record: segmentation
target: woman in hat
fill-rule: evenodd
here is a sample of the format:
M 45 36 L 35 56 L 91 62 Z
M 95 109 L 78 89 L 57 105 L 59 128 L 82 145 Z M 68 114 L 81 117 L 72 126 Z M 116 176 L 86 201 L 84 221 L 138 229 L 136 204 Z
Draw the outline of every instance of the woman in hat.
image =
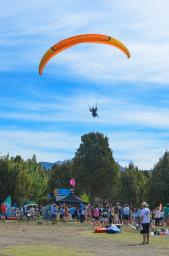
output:
M 142 202 L 141 207 L 142 207 L 141 212 L 141 224 L 142 228 L 141 232 L 143 235 L 143 240 L 142 244 L 149 244 L 149 235 L 150 219 L 150 211 L 149 206 L 146 202 Z

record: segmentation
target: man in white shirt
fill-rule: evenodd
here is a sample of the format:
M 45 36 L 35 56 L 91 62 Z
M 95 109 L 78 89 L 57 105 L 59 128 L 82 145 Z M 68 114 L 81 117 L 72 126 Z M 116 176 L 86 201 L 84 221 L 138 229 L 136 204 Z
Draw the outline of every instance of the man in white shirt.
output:
M 143 240 L 142 244 L 149 244 L 149 235 L 150 219 L 150 212 L 149 205 L 145 202 L 144 201 L 141 205 L 142 209 L 141 210 L 141 224 L 142 228 L 141 232 L 143 235 Z

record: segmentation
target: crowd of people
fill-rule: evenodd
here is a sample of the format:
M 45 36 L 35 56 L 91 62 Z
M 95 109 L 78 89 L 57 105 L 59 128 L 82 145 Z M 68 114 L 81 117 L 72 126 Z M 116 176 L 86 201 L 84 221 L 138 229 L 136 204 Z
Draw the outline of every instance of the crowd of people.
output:
M 37 220 L 40 215 L 41 215 L 40 208 L 37 204 L 33 205 L 31 205 L 28 207 L 25 206 L 21 207 L 9 207 L 3 202 L 1 205 L 1 210 L 0 219 L 4 221 L 4 220 L 9 219 L 16 219 L 18 221 L 33 221 Z M 12 213 L 11 215 L 11 211 L 12 209 Z
M 51 215 L 51 218 L 63 221 L 69 221 L 73 222 L 77 220 L 81 222 L 81 223 L 86 222 L 90 222 L 96 225 L 100 225 L 104 226 L 112 223 L 117 224 L 131 224 L 135 226 L 140 225 L 141 219 L 141 212 L 143 205 L 139 207 L 132 207 L 126 204 L 122 207 L 118 201 L 115 206 L 109 205 L 95 205 L 89 204 L 85 205 L 81 203 L 80 205 L 76 206 L 71 206 L 69 207 L 65 205 L 57 206 L 56 204 L 52 204 L 50 208 L 49 215 Z M 150 218 L 152 223 L 156 226 L 163 226 L 169 224 L 169 203 L 167 206 L 161 209 L 158 207 L 150 212 Z
M 150 226 L 154 225 L 156 227 L 163 227 L 169 225 L 169 204 L 162 208 L 158 206 L 154 210 L 150 210 L 148 203 L 144 202 L 138 207 L 132 207 L 125 203 L 122 207 L 118 201 L 114 206 L 106 204 L 107 205 L 96 205 L 88 204 L 86 205 L 82 203 L 75 205 L 68 205 L 64 204 L 58 205 L 54 203 L 50 205 L 46 206 L 34 205 L 25 206 L 15 209 L 15 216 L 17 221 L 34 221 L 40 218 L 49 219 L 54 222 L 60 221 L 65 222 L 70 222 L 72 223 L 76 221 L 83 223 L 85 222 L 93 224 L 94 226 L 98 226 L 105 227 L 110 224 L 125 225 L 129 225 L 139 230 L 142 235 L 143 233 L 143 240 L 142 244 L 149 244 L 149 238 Z M 4 202 L 1 205 L 1 220 L 5 220 L 7 212 L 7 207 Z
M 24 207 L 16 208 L 15 216 L 17 220 L 29 220 L 33 221 L 37 219 L 41 216 L 47 219 L 58 220 L 65 222 L 71 221 L 69 222 L 79 221 L 80 223 L 89 222 L 95 225 L 100 225 L 104 226 L 112 223 L 117 224 L 130 224 L 136 226 L 140 225 L 141 217 L 141 212 L 142 206 L 138 207 L 132 207 L 125 203 L 122 207 L 118 201 L 114 206 L 109 204 L 104 205 L 100 204 L 100 205 L 85 204 L 81 203 L 77 205 L 68 205 L 64 204 L 58 205 L 54 203 L 46 207 L 35 205 L 30 205 L 28 208 Z M 163 208 L 158 207 L 150 211 L 150 218 L 153 225 L 158 227 L 161 226 L 165 226 L 169 224 L 169 204 L 168 204 Z M 1 205 L 1 219 L 5 219 L 6 213 L 6 207 L 3 202 Z
M 31 205 L 31 206 L 26 208 L 24 207 L 16 208 L 16 220 L 19 221 L 33 221 L 37 220 L 40 216 L 41 215 L 40 210 L 41 209 L 37 206 L 35 206 Z

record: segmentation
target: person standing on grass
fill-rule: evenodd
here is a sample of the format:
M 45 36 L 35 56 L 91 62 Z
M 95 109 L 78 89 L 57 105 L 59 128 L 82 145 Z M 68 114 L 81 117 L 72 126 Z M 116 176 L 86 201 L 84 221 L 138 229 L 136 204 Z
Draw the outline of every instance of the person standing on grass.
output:
M 143 235 L 143 240 L 142 244 L 149 244 L 149 236 L 150 220 L 150 211 L 149 206 L 146 202 L 142 202 L 141 207 L 142 207 L 141 212 L 141 224 L 142 228 L 141 232 Z
M 75 221 L 75 207 L 73 206 L 69 208 L 70 217 L 70 221 L 73 222 Z
M 159 226 L 158 227 L 160 226 L 161 216 L 161 211 L 159 207 L 157 207 L 155 211 L 155 226 Z
M 54 222 L 56 222 L 57 217 L 57 213 L 56 204 L 53 203 L 51 206 L 50 211 L 51 216 L 51 220 Z
M 114 218 L 114 224 L 119 224 L 119 214 L 120 206 L 119 202 L 117 202 L 115 207 L 114 208 L 113 214 Z
M 128 204 L 125 204 L 123 210 L 123 216 L 124 224 L 128 225 L 130 217 L 130 209 Z
M 100 225 L 100 219 L 99 221 L 100 215 L 99 209 L 96 205 L 96 207 L 94 207 L 93 212 L 94 221 L 94 225 Z
M 161 212 L 161 225 L 164 226 L 164 209 L 162 207 Z
M 169 224 L 169 204 L 168 202 L 165 208 L 164 206 L 164 221 L 167 227 Z
M 136 217 L 137 225 L 140 225 L 141 213 L 141 208 L 139 208 L 141 207 L 137 208 Z
M 108 217 L 109 213 L 107 208 L 105 205 L 102 209 L 101 214 L 101 222 L 103 227 L 105 227 L 108 223 Z
M 85 220 L 86 222 L 91 221 L 92 213 L 92 208 L 90 204 L 88 204 L 85 209 Z
M 2 212 L 1 220 L 3 220 L 4 221 L 6 217 L 7 208 L 5 203 L 4 201 L 1 205 L 1 214 Z

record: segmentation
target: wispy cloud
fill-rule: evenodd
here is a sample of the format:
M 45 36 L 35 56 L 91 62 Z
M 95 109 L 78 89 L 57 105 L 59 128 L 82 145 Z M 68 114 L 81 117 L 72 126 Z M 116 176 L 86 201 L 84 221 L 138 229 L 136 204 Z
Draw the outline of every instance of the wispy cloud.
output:
M 85 79 L 100 81 L 126 80 L 133 81 L 150 81 L 164 83 L 168 83 L 169 76 L 167 68 L 169 64 L 168 58 L 166 57 L 169 52 L 169 34 L 166 25 L 169 21 L 168 12 L 168 2 L 164 0 L 161 2 L 155 1 L 143 2 L 135 1 L 118 1 L 118 3 L 98 1 L 94 1 L 88 7 L 87 0 L 85 4 L 77 1 L 64 1 L 57 3 L 52 0 L 48 2 L 44 1 L 29 1 L 29 3 L 13 2 L 12 8 L 5 8 L 6 4 L 3 5 L 2 21 L 5 25 L 1 27 L 2 31 L 7 28 L 8 34 L 1 33 L 2 37 L 1 44 L 4 48 L 10 44 L 15 44 L 11 49 L 11 53 L 15 49 L 15 56 L 4 54 L 5 59 L 1 69 L 7 68 L 12 69 L 17 68 L 25 63 L 25 67 L 30 68 L 38 63 L 44 51 L 56 42 L 64 38 L 73 34 L 89 32 L 102 33 L 109 34 L 122 40 L 127 45 L 131 52 L 132 57 L 130 61 L 126 60 L 121 54 L 116 53 L 117 51 L 102 46 L 76 47 L 60 55 L 52 65 L 56 65 L 56 69 L 50 69 L 50 65 L 47 70 L 57 70 L 57 64 L 63 66 L 67 71 L 67 76 L 71 71 L 71 76 L 81 75 Z M 11 22 L 11 28 L 7 27 Z M 14 48 L 17 43 L 19 47 Z M 8 19 L 7 26 L 5 24 Z
M 21 0 L 13 0 L 9 5 L 8 1 L 1 3 L 0 16 L 0 52 L 1 56 L 0 69 L 1 73 L 0 120 L 1 146 L 3 153 L 22 154 L 25 158 L 36 152 L 40 160 L 56 161 L 72 157 L 80 142 L 80 135 L 93 130 L 102 132 L 110 137 L 110 144 L 114 152 L 115 158 L 121 163 L 125 165 L 132 160 L 142 168 L 151 168 L 168 146 L 168 130 L 169 126 L 168 115 L 168 89 L 169 74 L 168 70 L 169 62 L 169 33 L 167 25 L 169 21 L 168 11 L 169 5 L 167 0 L 156 1 L 152 0 L 133 1 L 89 0 L 84 1 L 74 0 L 35 0 L 25 2 Z M 123 41 L 131 52 L 131 59 L 127 59 L 119 50 L 109 46 L 101 45 L 84 44 L 71 48 L 60 54 L 49 62 L 42 77 L 38 77 L 38 64 L 43 54 L 50 46 L 66 37 L 80 33 L 99 33 L 108 34 Z M 99 108 L 99 120 L 93 120 L 88 111 L 88 105 L 97 103 Z M 3 77 L 4 73 L 9 75 Z
M 102 125 L 110 126 L 114 127 L 120 125 L 131 125 L 144 127 L 159 128 L 169 128 L 168 109 L 164 107 L 154 106 L 149 104 L 134 102 L 130 101 L 126 99 L 117 99 L 110 97 L 103 96 L 97 93 L 93 94 L 87 93 L 82 97 L 83 91 L 77 95 L 73 95 L 71 98 L 67 97 L 55 97 L 49 101 L 44 102 L 39 100 L 37 101 L 24 101 L 16 102 L 10 98 L 5 100 L 6 101 L 1 101 L 0 106 L 4 108 L 4 112 L 0 112 L 0 118 L 8 120 L 18 120 L 36 122 L 46 122 L 56 123 L 60 122 L 73 123 L 71 122 L 80 123 L 93 123 L 88 110 L 88 106 L 92 104 L 97 102 L 99 109 L 99 113 L 100 117 L 97 121 L 97 126 Z
M 3 149 L 3 154 L 11 153 L 9 154 L 12 155 L 20 154 L 25 158 L 29 158 L 35 153 L 39 161 L 49 161 L 53 162 L 59 160 L 71 159 L 74 155 L 76 151 L 80 144 L 80 138 L 77 134 L 55 131 L 56 132 L 46 131 L 13 130 L 0 130 L 1 142 L 1 146 Z M 158 134 L 158 135 L 150 133 L 144 134 L 143 132 L 117 131 L 113 131 L 113 133 L 108 133 L 109 141 L 111 147 L 116 161 L 123 165 L 127 165 L 131 161 L 132 161 L 141 168 L 146 169 L 152 168 L 154 164 L 158 161 L 158 159 L 164 152 L 164 148 L 167 149 L 167 143 L 165 139 L 169 134 Z
M 22 154 L 26 157 L 30 154 L 36 153 L 39 160 L 45 160 L 52 161 L 61 160 L 73 157 L 76 150 L 80 144 L 80 138 L 81 132 L 78 128 L 81 126 L 82 133 L 90 132 L 93 129 L 101 132 L 108 136 L 111 148 L 114 152 L 114 156 L 117 161 L 123 165 L 127 165 L 131 160 L 141 168 L 152 168 L 154 163 L 157 162 L 159 157 L 168 146 L 169 133 L 165 129 L 169 128 L 167 110 L 154 107 L 154 108 L 142 105 L 136 105 L 123 100 L 122 101 L 108 97 L 97 95 L 97 97 L 91 96 L 87 98 L 87 102 L 93 102 L 97 100 L 100 112 L 99 113 L 100 116 L 98 120 L 93 120 L 90 116 L 86 104 L 86 97 L 79 97 L 71 99 L 64 98 L 57 98 L 59 103 L 49 102 L 51 103 L 35 102 L 18 102 L 16 106 L 16 110 L 11 110 L 5 113 L 0 113 L 1 120 L 3 119 L 10 120 L 11 124 L 9 124 L 8 130 L 1 130 L 0 134 L 2 138 L 1 145 L 5 153 L 9 152 L 12 154 Z M 32 126 L 29 131 L 27 128 L 12 127 L 12 120 L 17 120 L 31 122 Z M 72 125 L 71 132 L 68 132 L 70 123 Z M 32 129 L 38 123 L 38 130 Z M 59 123 L 62 123 L 62 133 L 60 130 Z M 4 106 L 1 100 L 1 108 Z M 152 127 L 154 131 L 150 131 Z
M 55 132 L 30 131 L 22 130 L 13 130 L 0 130 L 0 135 L 2 138 L 1 142 L 1 146 L 3 149 L 3 154 L 7 154 L 14 155 L 19 154 L 26 158 L 30 158 L 34 154 L 36 154 L 39 161 L 52 161 L 63 160 L 68 159 L 73 157 L 73 151 L 75 151 L 78 146 L 80 138 L 79 137 L 69 133 Z

